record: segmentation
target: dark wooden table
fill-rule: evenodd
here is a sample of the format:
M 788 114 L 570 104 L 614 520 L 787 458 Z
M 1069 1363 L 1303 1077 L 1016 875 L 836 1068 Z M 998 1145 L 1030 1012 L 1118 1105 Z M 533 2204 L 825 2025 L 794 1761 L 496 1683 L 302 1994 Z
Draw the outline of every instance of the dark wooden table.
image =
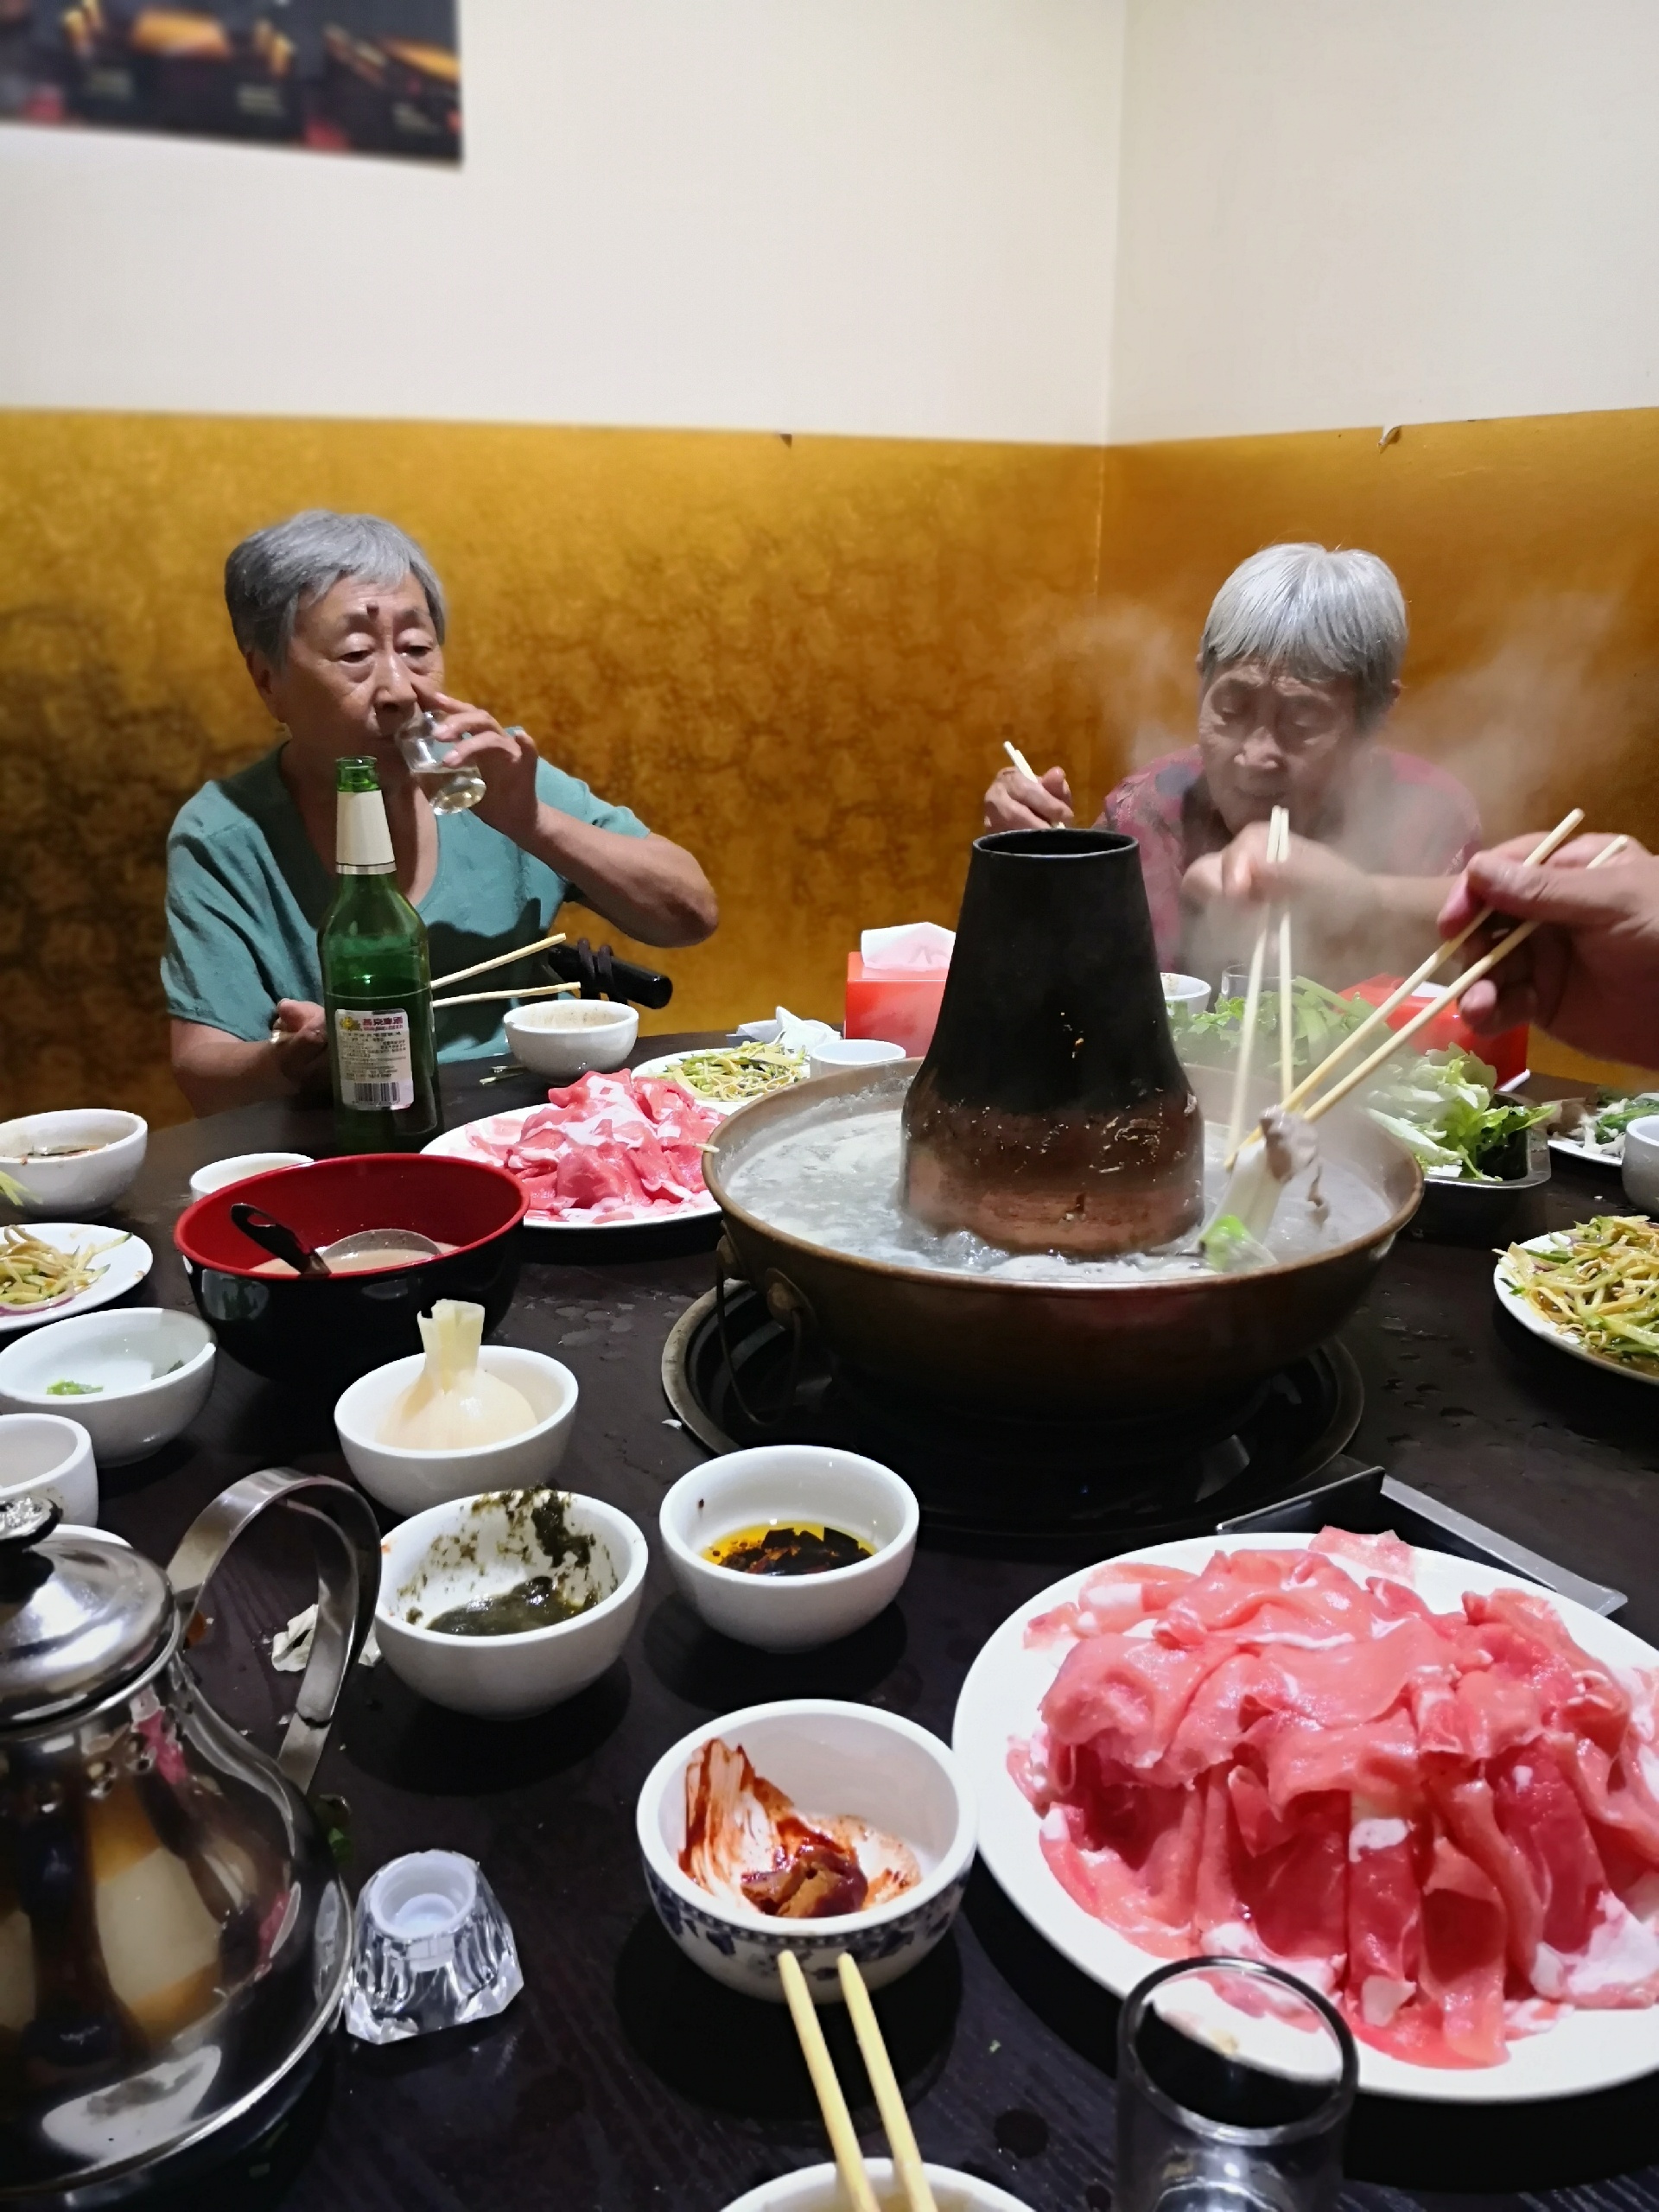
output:
M 683 1959 L 654 1922 L 639 1868 L 632 1827 L 637 1788 L 664 1745 L 709 1715 L 770 1696 L 814 1692 L 869 1700 L 948 1735 L 961 1678 L 988 1634 L 1064 1565 L 960 1555 L 925 1541 L 898 1606 L 835 1652 L 781 1660 L 730 1645 L 700 1628 L 653 1561 L 639 1626 L 622 1662 L 575 1702 L 522 1725 L 472 1722 L 425 1706 L 382 1668 L 355 1670 L 320 1783 L 346 1796 L 353 1814 L 353 1886 L 391 1855 L 425 1846 L 459 1847 L 481 1861 L 516 1928 L 526 1988 L 498 2021 L 378 2051 L 340 2037 L 327 2068 L 275 2145 L 191 2202 L 283 2205 L 287 2212 L 462 2212 L 462 2207 L 713 2212 L 763 2177 L 826 2156 L 806 2077 L 782 2012 L 720 1990 Z M 1489 1254 L 1402 1240 L 1346 1338 L 1364 1374 L 1367 1408 L 1355 1450 L 1561 1562 L 1633 1592 L 1624 1621 L 1659 1642 L 1659 1402 L 1641 1384 L 1602 1376 L 1516 1331 L 1494 1306 Z M 927 2157 L 993 2176 L 1039 2212 L 1104 2212 L 1111 2196 L 1116 2005 L 1030 1933 L 982 1870 L 952 1940 L 878 2002 Z M 583 1395 L 564 1481 L 621 1505 L 654 1537 L 664 1487 L 703 1456 L 663 1401 L 658 1361 L 669 1325 L 712 1281 L 707 1250 L 572 1259 L 535 1237 L 503 1339 L 556 1353 L 578 1374 Z M 1563 2212 L 1659 2209 L 1659 2081 L 1599 2098 L 1493 2113 L 1362 2100 L 1350 2139 L 1348 2206 L 1523 2205 Z M 193 1516 L 228 1480 L 273 1461 L 341 1473 L 327 1396 L 263 1382 L 221 1357 L 210 1402 L 188 1438 L 105 1481 L 105 1523 L 163 1560 Z M 295 1679 L 271 1674 L 258 1643 L 309 1594 L 276 1532 L 258 1530 L 252 1560 L 233 1563 L 200 1665 L 212 1695 L 270 1745 Z M 189 1303 L 170 1233 L 194 1166 L 245 1149 L 328 1149 L 327 1116 L 270 1106 L 161 1132 L 123 1218 L 150 1239 L 158 1256 L 139 1301 Z M 480 1090 L 478 1067 L 446 1074 L 450 1124 L 541 1095 L 522 1077 Z M 1549 1197 L 1554 1226 L 1620 1204 L 1617 1179 L 1560 1166 Z M 842 2076 L 862 2084 L 843 2021 L 830 2016 Z M 639 1057 L 690 1039 L 642 1039 Z

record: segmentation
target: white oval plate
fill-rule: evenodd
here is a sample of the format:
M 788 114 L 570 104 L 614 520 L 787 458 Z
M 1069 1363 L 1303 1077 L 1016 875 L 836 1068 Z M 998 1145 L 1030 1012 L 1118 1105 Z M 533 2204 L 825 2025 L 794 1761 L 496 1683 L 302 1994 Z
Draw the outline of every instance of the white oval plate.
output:
M 1038 1815 L 1007 1770 L 1009 1744 L 1029 1738 L 1067 1646 L 1027 1649 L 1023 1639 L 1027 1621 L 1076 1598 L 1097 1566 L 1071 1574 L 1027 1602 L 991 1636 L 969 1672 L 958 1700 L 951 1740 L 980 1806 L 979 1853 L 999 1884 L 1026 1919 L 1074 1966 L 1121 1997 L 1165 1961 L 1143 1950 L 1076 1904 L 1051 1872 L 1039 1849 Z M 1641 2011 L 1568 2013 L 1544 2031 L 1510 2044 L 1506 2063 L 1476 2070 L 1414 2065 L 1359 2044 L 1360 2087 L 1374 2094 L 1465 2104 L 1522 2103 L 1612 2087 L 1659 2069 L 1659 2005 Z M 1516 1575 L 1421 1548 L 1415 1552 L 1417 1589 L 1434 1611 L 1455 1610 L 1464 1592 L 1518 1587 L 1548 1597 L 1573 1637 L 1593 1656 L 1625 1668 L 1659 1666 L 1659 1655 L 1629 1631 Z M 1199 1570 L 1218 1551 L 1306 1549 L 1307 1536 L 1274 1534 L 1188 1539 L 1126 1553 L 1121 1557 Z
M 720 1206 L 706 1192 L 700 1199 L 631 1216 L 595 1220 L 553 1216 L 531 1210 L 524 1217 L 525 1226 L 543 1232 L 588 1234 L 678 1224 L 717 1214 Z M 491 1164 L 501 1164 L 471 1142 L 471 1131 L 487 1128 L 500 1134 L 519 1126 L 533 1112 L 539 1110 L 539 1104 L 483 1117 L 442 1134 L 422 1148 L 424 1154 L 486 1160 Z
M 733 1047 L 695 1048 L 690 1051 L 656 1058 L 636 1065 L 632 1071 L 637 1077 L 666 1078 L 679 1063 L 740 1048 Z M 722 1102 L 702 1098 L 695 1092 L 690 1092 L 698 1103 L 723 1119 L 757 1100 L 746 1100 Z M 760 1096 L 778 1096 L 776 1090 L 762 1093 Z
M 132 1235 L 113 1242 L 120 1234 L 107 1224 L 29 1223 L 22 1224 L 29 1234 L 62 1250 L 70 1251 L 86 1246 L 113 1248 L 93 1262 L 98 1271 L 91 1287 L 73 1297 L 24 1313 L 0 1306 L 0 1335 L 58 1320 L 103 1306 L 143 1281 L 154 1262 L 150 1247 Z
M 1606 1146 L 1565 1135 L 1549 1135 L 1547 1140 L 1549 1150 L 1560 1157 L 1593 1166 L 1608 1166 L 1617 1170 L 1622 1163 L 1623 1143 L 1622 1135 L 1616 1142 Z
M 1503 1309 L 1528 1331 L 1580 1361 L 1624 1379 L 1659 1387 L 1659 1374 L 1649 1373 L 1582 1345 L 1537 1309 L 1511 1282 L 1508 1276 L 1504 1259 L 1500 1257 L 1494 1270 L 1494 1291 Z M 1568 1243 L 1568 1232 L 1554 1231 L 1524 1241 L 1522 1249 L 1559 1250 Z

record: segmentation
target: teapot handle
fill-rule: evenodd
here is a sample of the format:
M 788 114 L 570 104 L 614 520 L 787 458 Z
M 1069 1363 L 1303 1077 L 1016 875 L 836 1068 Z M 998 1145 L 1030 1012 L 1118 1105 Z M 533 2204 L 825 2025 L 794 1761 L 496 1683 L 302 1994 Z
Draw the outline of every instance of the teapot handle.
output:
M 365 1641 L 373 1620 L 380 1576 L 380 1535 L 372 1511 L 361 1492 L 334 1478 L 270 1467 L 245 1476 L 226 1489 L 197 1516 L 179 1544 L 167 1568 L 188 1641 L 207 1585 L 236 1538 L 270 1506 L 288 1502 L 311 1523 L 318 1573 L 316 1621 L 311 1652 L 276 1761 L 281 1771 L 303 1792 L 315 1774 L 350 1665 Z M 316 1532 L 326 1528 L 332 1540 L 325 1543 Z M 344 1507 L 346 1523 L 335 1517 Z

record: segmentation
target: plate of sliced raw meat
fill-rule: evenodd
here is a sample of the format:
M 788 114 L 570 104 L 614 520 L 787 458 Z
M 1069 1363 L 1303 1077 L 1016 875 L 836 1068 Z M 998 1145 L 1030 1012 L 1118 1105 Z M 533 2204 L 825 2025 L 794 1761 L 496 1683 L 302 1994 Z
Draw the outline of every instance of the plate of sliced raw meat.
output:
M 1659 1654 L 1611 1622 L 1501 1572 L 1382 1537 L 1323 1535 L 1199 1538 L 1155 1547 L 1071 1575 L 1033 1599 L 993 1635 L 969 1670 L 957 1705 L 953 1740 L 978 1796 L 981 1855 L 1018 1909 L 1069 1961 L 1120 1995 L 1166 1959 L 1210 1953 L 1266 1958 L 1325 1991 L 1354 2029 L 1366 2090 L 1427 2100 L 1494 2104 L 1583 2094 L 1659 2070 Z
M 675 1082 L 638 1078 L 626 1070 L 617 1074 L 589 1073 L 571 1086 L 550 1090 L 546 1103 L 485 1117 L 445 1133 L 423 1147 L 429 1153 L 480 1159 L 506 1167 L 517 1177 L 530 1202 L 524 1225 L 543 1230 L 617 1229 L 687 1220 L 719 1211 L 703 1182 L 701 1149 L 721 1118 Z

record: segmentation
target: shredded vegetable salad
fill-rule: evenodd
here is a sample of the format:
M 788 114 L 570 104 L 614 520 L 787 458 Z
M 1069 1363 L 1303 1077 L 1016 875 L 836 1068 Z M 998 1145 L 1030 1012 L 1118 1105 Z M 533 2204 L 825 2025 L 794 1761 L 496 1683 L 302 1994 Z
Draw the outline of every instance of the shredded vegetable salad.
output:
M 23 1313 L 67 1300 L 91 1287 L 103 1269 L 92 1262 L 127 1239 L 123 1234 L 99 1246 L 87 1245 L 67 1252 L 18 1226 L 11 1224 L 0 1230 L 0 1310 Z
M 691 1052 L 665 1065 L 661 1071 L 662 1078 L 677 1081 L 698 1098 L 725 1104 L 746 1102 L 782 1090 L 807 1078 L 807 1055 L 779 1044 L 753 1044 L 734 1047 Z
M 1511 1245 L 1503 1263 L 1512 1287 L 1542 1316 L 1586 1351 L 1659 1376 L 1659 1224 L 1642 1216 L 1603 1216 L 1560 1234 L 1550 1249 Z

